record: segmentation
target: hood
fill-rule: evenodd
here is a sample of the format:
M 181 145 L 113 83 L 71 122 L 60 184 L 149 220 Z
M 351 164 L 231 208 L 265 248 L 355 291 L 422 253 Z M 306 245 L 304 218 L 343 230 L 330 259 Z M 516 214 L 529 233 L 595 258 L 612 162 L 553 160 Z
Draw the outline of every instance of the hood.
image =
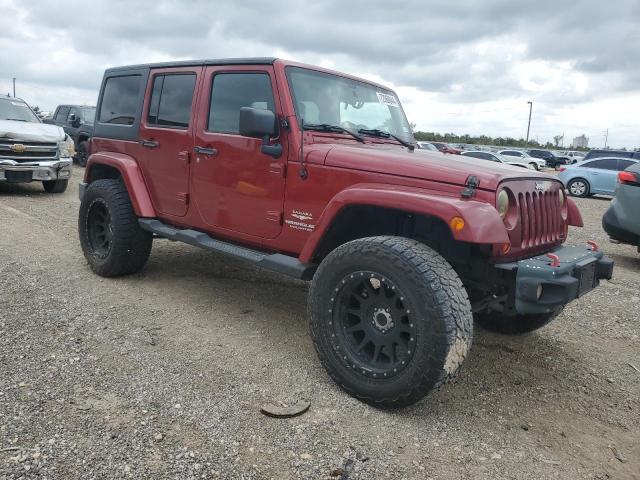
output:
M 6 139 L 30 142 L 57 142 L 65 139 L 65 134 L 62 128 L 56 125 L 44 124 L 45 123 L 26 122 L 7 120 L 0 120 L 0 139 Z
M 392 145 L 384 146 L 338 144 L 332 147 L 326 156 L 325 164 L 329 166 L 382 173 L 397 176 L 415 178 L 463 186 L 470 175 L 476 176 L 480 181 L 479 189 L 496 191 L 500 182 L 512 178 L 539 178 L 549 180 L 551 176 L 531 170 L 522 170 L 516 171 L 512 166 L 465 157 L 453 154 L 446 154 L 423 150 L 416 150 L 412 153 L 403 148 Z

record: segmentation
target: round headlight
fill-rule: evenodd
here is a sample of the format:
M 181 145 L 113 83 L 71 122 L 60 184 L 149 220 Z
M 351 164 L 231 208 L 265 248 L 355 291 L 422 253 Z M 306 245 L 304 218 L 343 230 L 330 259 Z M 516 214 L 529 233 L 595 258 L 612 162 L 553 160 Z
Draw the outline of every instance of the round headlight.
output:
M 505 218 L 509 209 L 509 197 L 508 193 L 503 189 L 498 195 L 497 200 L 497 209 L 500 216 L 503 220 Z
M 563 207 L 565 203 L 566 200 L 564 190 L 560 188 L 558 197 L 560 206 Z

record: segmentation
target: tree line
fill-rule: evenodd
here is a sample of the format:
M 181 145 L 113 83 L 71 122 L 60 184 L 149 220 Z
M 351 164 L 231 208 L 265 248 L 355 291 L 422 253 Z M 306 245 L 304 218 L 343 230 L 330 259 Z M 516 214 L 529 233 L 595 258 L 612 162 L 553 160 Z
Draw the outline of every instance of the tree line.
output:
M 548 141 L 543 144 L 531 139 L 527 143 L 523 137 L 518 139 L 510 137 L 491 137 L 486 135 L 472 136 L 467 134 L 459 135 L 452 133 L 448 133 L 426 132 L 418 131 L 413 133 L 417 141 L 433 141 L 449 143 L 459 143 L 483 145 L 518 147 L 524 148 L 529 147 L 551 149 L 561 148 Z M 577 148 L 573 150 L 589 150 L 582 148 Z

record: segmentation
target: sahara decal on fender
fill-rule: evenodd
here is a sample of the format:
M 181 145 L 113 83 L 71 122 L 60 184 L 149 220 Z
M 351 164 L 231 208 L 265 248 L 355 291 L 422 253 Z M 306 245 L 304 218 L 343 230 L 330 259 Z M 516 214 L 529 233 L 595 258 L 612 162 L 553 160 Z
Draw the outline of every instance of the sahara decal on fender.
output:
M 308 220 L 313 220 L 313 216 L 311 213 L 297 210 L 293 209 L 290 216 L 297 220 L 285 220 L 285 224 L 294 229 L 299 230 L 310 232 L 314 230 L 316 224 L 304 223 Z

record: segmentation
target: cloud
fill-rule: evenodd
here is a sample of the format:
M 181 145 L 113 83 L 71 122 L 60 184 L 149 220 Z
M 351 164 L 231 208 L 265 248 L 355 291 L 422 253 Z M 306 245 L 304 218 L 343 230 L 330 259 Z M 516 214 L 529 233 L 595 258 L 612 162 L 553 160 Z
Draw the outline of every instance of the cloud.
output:
M 603 101 L 615 107 L 620 96 L 634 98 L 640 94 L 640 85 L 636 80 L 640 73 L 640 3 L 636 0 L 587 0 L 580 2 L 540 0 L 534 3 L 509 0 L 404 1 L 400 3 L 366 0 L 345 1 L 325 0 L 292 2 L 274 7 L 273 2 L 254 0 L 236 2 L 229 0 L 187 2 L 148 0 L 132 2 L 119 0 L 71 1 L 0 0 L 0 7 L 6 20 L 0 33 L 0 91 L 6 90 L 12 76 L 16 76 L 22 88 L 53 108 L 61 96 L 95 98 L 103 70 L 108 66 L 173 59 L 279 55 L 377 79 L 412 95 L 401 100 L 414 106 L 418 98 L 423 99 L 422 108 L 410 109 L 413 121 L 433 129 L 450 128 L 457 132 L 515 135 L 522 129 L 516 107 L 531 98 L 536 106 L 538 134 L 549 138 L 561 128 L 572 128 L 572 112 L 592 105 L 594 116 L 602 116 Z M 483 111 L 498 106 L 503 113 L 457 119 L 457 129 L 451 118 L 433 118 L 427 112 L 429 106 L 444 111 Z M 621 139 L 626 145 L 640 144 L 637 133 Z M 538 124 L 541 118 L 554 119 L 555 125 Z M 600 129 L 594 117 L 591 129 Z M 553 112 L 567 112 L 561 118 Z

